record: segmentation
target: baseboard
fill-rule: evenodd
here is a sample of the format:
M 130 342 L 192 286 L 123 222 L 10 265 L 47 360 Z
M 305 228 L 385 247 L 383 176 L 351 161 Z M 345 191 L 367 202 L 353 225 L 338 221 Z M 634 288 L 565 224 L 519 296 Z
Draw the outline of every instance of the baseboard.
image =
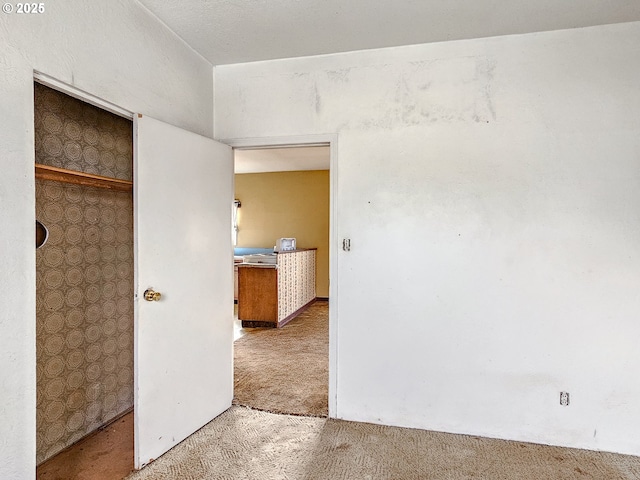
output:
M 311 305 L 316 302 L 317 298 L 313 298 L 313 299 L 283 319 L 278 322 L 268 321 L 242 320 L 242 328 L 281 328 L 296 317 L 303 311 Z
M 280 328 L 285 325 L 294 318 L 316 301 L 316 298 L 313 298 L 313 299 L 282 320 L 278 322 L 277 327 Z

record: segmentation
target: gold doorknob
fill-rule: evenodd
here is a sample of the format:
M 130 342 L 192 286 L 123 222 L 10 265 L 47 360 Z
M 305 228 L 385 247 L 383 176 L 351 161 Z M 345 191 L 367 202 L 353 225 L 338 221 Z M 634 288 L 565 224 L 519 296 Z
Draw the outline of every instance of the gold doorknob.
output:
M 161 293 L 154 291 L 151 287 L 144 292 L 144 299 L 151 302 L 152 301 L 159 301 L 161 297 Z

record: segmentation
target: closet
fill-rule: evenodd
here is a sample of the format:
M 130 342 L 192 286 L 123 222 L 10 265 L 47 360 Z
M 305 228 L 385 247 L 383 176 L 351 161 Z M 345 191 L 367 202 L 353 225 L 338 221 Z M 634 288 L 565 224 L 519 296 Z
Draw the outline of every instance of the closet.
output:
M 37 448 L 37 465 L 45 461 L 102 426 L 133 409 L 133 274 L 132 122 L 35 82 L 34 87 L 36 218 L 46 229 L 46 241 L 36 251 Z

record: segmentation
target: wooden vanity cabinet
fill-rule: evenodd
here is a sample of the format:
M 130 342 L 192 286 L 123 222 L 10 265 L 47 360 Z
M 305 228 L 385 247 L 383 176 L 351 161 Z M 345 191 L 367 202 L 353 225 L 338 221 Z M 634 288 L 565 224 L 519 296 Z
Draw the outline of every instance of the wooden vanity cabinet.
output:
M 300 249 L 295 251 L 278 253 L 276 265 L 243 263 L 238 265 L 238 319 L 242 321 L 243 328 L 252 327 L 281 327 L 287 323 L 315 301 L 316 249 Z

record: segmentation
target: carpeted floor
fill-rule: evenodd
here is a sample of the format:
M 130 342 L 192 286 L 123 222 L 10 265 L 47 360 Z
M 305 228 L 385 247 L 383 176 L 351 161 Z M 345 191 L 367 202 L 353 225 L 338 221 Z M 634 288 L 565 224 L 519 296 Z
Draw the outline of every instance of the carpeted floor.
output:
M 319 301 L 283 329 L 253 329 L 235 342 L 235 391 L 234 406 L 149 466 L 127 478 L 131 480 L 299 479 L 464 480 L 579 480 L 590 479 L 615 480 L 640 479 L 640 458 L 627 456 L 401 428 L 389 427 L 323 418 L 327 413 L 328 355 L 328 304 Z M 274 414 L 268 412 L 287 412 L 295 415 Z
M 234 404 L 247 406 L 269 412 L 311 416 L 326 416 L 328 412 L 328 301 L 318 301 L 281 329 L 267 328 L 246 329 L 247 333 L 234 342 Z
M 149 480 L 172 479 L 188 480 L 243 479 L 294 479 L 457 480 L 479 479 L 486 480 L 628 480 L 640 478 L 640 458 L 620 455 L 523 443 L 343 421 L 323 418 L 280 415 L 235 406 L 226 412 L 159 459 L 141 471 L 129 476 L 128 480 Z

